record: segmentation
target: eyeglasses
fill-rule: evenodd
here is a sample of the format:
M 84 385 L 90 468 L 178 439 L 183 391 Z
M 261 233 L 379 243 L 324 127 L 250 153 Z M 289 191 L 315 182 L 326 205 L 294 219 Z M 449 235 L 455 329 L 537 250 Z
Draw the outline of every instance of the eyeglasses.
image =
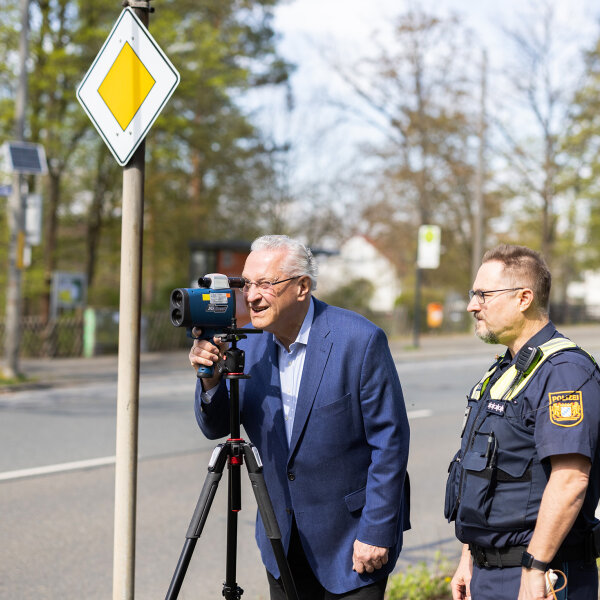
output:
M 252 286 L 256 286 L 256 288 L 262 292 L 271 292 L 273 286 L 301 277 L 302 276 L 295 276 L 283 280 L 272 282 L 267 281 L 257 282 L 253 282 L 245 279 L 245 283 L 242 289 L 244 293 L 249 293 Z
M 496 293 L 503 292 L 514 291 L 526 289 L 522 287 L 515 288 L 511 288 L 495 290 L 469 290 L 468 294 L 470 302 L 475 296 L 480 304 L 485 304 L 485 300 L 486 296 Z

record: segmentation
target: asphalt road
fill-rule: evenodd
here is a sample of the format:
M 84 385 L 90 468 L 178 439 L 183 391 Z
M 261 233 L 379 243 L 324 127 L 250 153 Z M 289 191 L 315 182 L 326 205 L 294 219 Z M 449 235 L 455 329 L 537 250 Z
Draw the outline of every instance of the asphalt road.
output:
M 104 600 L 112 597 L 113 514 L 116 380 L 114 358 L 26 364 L 40 374 L 38 384 L 0 395 L 0 598 L 14 600 Z M 192 404 L 195 379 L 186 362 L 186 352 L 176 355 L 152 355 L 143 358 L 140 385 L 140 402 L 136 561 L 136 598 L 147 600 L 164 598 L 185 539 L 185 534 L 206 474 L 206 466 L 215 443 L 204 439 L 195 423 Z M 467 389 L 489 364 L 495 350 L 467 337 L 430 340 L 416 353 L 399 344 L 393 347 L 411 421 L 411 451 L 409 467 L 412 486 L 412 530 L 406 534 L 404 548 L 397 570 L 424 560 L 431 562 L 438 551 L 453 564 L 460 548 L 442 514 L 446 469 L 456 445 Z M 179 598 L 200 600 L 220 598 L 225 571 L 226 480 L 224 476 L 193 557 Z M 256 505 L 246 475 L 242 474 L 243 509 L 239 515 L 237 579 L 246 600 L 267 599 L 267 586 L 253 536 Z M 600 345 L 598 329 L 577 331 L 574 339 L 596 351 Z

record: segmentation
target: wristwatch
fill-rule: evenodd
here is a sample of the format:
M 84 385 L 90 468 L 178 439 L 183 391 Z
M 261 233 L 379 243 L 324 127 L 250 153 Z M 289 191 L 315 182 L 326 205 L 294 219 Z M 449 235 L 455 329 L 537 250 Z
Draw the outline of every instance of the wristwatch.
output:
M 521 566 L 522 566 L 528 569 L 532 568 L 544 572 L 548 571 L 548 564 L 535 559 L 533 556 L 526 551 L 524 551 L 521 558 Z

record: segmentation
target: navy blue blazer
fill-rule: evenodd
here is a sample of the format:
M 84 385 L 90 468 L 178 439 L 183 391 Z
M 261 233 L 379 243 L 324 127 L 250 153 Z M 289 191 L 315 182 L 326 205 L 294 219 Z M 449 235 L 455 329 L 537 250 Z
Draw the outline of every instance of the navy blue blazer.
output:
M 306 556 L 315 574 L 323 586 L 332 593 L 343 593 L 374 582 L 392 571 L 402 546 L 402 532 L 409 528 L 409 485 L 405 480 L 409 443 L 409 427 L 399 379 L 384 332 L 362 316 L 313 299 L 316 310 L 310 332 L 290 444 L 286 437 L 280 389 L 277 347 L 270 333 L 250 335 L 238 345 L 246 351 L 246 373 L 252 378 L 240 381 L 240 419 L 249 439 L 258 448 L 264 467 L 264 476 L 287 552 L 293 512 Z M 201 431 L 212 440 L 229 434 L 229 406 L 226 383 L 222 381 L 210 404 L 202 404 L 200 381 L 196 389 L 195 412 Z M 371 574 L 358 574 L 351 569 L 354 539 L 371 545 L 390 548 L 388 564 Z M 261 520 L 257 514 L 256 537 L 265 567 L 278 578 L 279 570 Z

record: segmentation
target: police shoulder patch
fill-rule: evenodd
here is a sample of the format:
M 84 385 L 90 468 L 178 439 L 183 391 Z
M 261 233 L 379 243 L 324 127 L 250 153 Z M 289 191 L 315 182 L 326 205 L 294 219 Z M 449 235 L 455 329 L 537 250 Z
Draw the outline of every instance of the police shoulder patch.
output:
M 562 391 L 558 392 L 549 393 L 549 401 L 550 421 L 556 425 L 563 427 L 571 427 L 580 423 L 583 419 L 583 414 L 582 391 Z

